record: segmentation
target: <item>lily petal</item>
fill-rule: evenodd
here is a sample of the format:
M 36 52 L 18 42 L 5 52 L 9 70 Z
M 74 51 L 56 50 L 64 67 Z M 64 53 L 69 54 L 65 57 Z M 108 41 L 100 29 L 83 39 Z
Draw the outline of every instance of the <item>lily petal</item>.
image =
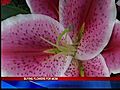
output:
M 63 26 L 58 22 L 50 17 L 44 15 L 38 14 L 40 15 L 34 14 L 29 14 L 27 15 L 20 15 L 9 18 L 7 20 L 3 21 L 2 22 L 1 26 L 2 26 L 2 64 L 2 70 L 3 76 L 57 76 L 61 75 L 61 72 L 64 71 L 65 66 L 68 59 L 67 56 L 61 55 L 54 55 L 50 54 L 50 55 L 43 52 L 45 50 L 54 47 L 52 46 L 40 38 L 41 37 L 51 41 L 51 42 L 56 43 L 57 37 L 56 31 L 59 35 L 64 30 Z
M 102 76 L 106 77 L 109 77 L 110 75 L 109 71 L 106 64 L 104 59 L 102 55 L 98 55 L 98 56 L 90 60 L 84 61 L 82 63 L 84 69 L 84 73 L 86 77 L 104 77 Z
M 118 20 L 116 20 L 112 34 L 111 38 L 106 48 L 119 48 L 120 46 L 120 42 L 119 44 L 120 40 L 120 21 Z
M 60 17 L 59 15 L 60 23 L 61 23 L 63 24 L 65 28 L 69 28 L 71 30 L 70 35 L 73 41 L 75 41 L 76 38 L 78 33 L 79 33 L 80 29 L 80 28 L 82 25 L 84 21 L 88 10 L 91 2 L 93 0 L 60 0 L 59 3 L 59 13 Z
M 63 55 L 55 55 L 57 56 L 49 55 L 31 55 L 33 54 L 29 55 L 25 54 L 26 55 L 10 55 L 2 56 L 2 76 L 6 77 L 7 76 L 11 77 L 12 75 L 12 77 L 15 76 L 17 77 L 22 76 L 46 76 L 50 77 L 55 76 L 61 76 L 62 74 L 63 69 L 64 71 L 64 66 L 66 62 L 67 61 L 65 56 Z
M 113 29 L 113 27 L 115 22 L 116 16 L 116 12 L 115 1 L 113 0 L 93 0 L 91 6 L 89 10 L 88 15 L 85 21 L 85 31 L 83 37 L 82 37 L 78 47 L 78 50 L 76 55 L 76 59 L 85 60 L 91 59 L 98 55 L 105 47 L 108 43 L 110 39 Z
M 32 13 L 37 14 L 42 14 L 50 16 L 55 19 L 58 20 L 59 19 L 58 12 L 59 0 L 26 0 L 27 3 Z
M 79 77 L 80 75 L 80 73 L 79 70 L 80 72 L 79 67 L 78 63 L 79 65 L 78 60 L 74 60 L 74 58 L 66 71 L 64 75 L 67 77 Z
M 110 73 L 116 73 L 114 74 L 119 73 L 120 73 L 120 48 L 114 48 L 116 49 L 111 49 L 103 52 L 102 54 L 105 59 L 105 60 L 110 71 Z
M 120 21 L 117 20 L 115 24 L 111 39 L 105 50 L 105 52 L 104 50 L 102 54 L 105 59 L 106 62 L 111 73 L 120 73 Z

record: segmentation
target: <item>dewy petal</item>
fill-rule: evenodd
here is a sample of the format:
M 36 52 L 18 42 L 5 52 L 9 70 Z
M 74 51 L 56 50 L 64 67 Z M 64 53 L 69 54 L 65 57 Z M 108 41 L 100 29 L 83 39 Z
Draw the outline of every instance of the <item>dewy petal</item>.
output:
M 77 64 L 79 64 L 78 60 L 74 60 L 74 58 L 71 62 L 71 63 L 66 71 L 64 75 L 67 77 L 79 77 L 80 76 L 80 72 L 79 65 Z
M 115 24 L 111 39 L 109 43 L 105 49 L 105 52 L 104 50 L 102 54 L 105 59 L 106 62 L 111 73 L 120 73 L 120 21 L 117 20 Z
M 26 0 L 27 3 L 32 13 L 39 14 L 44 14 L 50 16 L 55 19 L 58 20 L 59 19 L 58 16 L 59 18 L 58 12 L 59 0 Z
M 84 75 L 87 77 L 109 77 L 110 75 L 109 71 L 106 64 L 104 59 L 102 55 L 98 55 L 98 56 L 92 59 L 86 61 L 82 61 L 82 63 L 84 70 Z
M 59 15 L 60 23 L 61 23 L 63 24 L 65 28 L 69 28 L 71 30 L 70 35 L 72 39 L 73 40 L 75 41 L 77 35 L 80 29 L 80 28 L 82 25 L 84 21 L 90 5 L 91 1 L 94 1 L 92 0 L 60 0 L 59 3 L 59 13 L 60 17 Z
M 105 47 L 108 43 L 108 42 L 110 39 L 112 32 L 116 17 L 116 12 L 115 1 L 113 0 L 93 0 L 93 1 L 90 8 L 89 13 L 86 15 L 88 15 L 85 21 L 85 31 L 83 36 L 79 44 L 78 49 L 76 56 L 77 59 L 84 60 L 91 59 L 98 55 Z
M 61 75 L 62 69 L 64 72 L 64 67 L 66 64 L 66 60 L 71 59 L 63 55 L 55 55 L 55 56 L 50 54 L 50 55 L 43 52 L 45 50 L 53 47 L 39 37 L 42 37 L 46 39 L 52 41 L 50 42 L 56 43 L 57 38 L 57 34 L 59 35 L 64 29 L 62 25 L 58 22 L 50 17 L 43 15 L 31 14 L 27 14 L 29 15 L 20 15 L 9 18 L 6 20 L 2 21 L 1 25 L 2 31 L 1 44 L 2 42 L 2 72 L 3 76 L 57 76 Z M 61 41 L 64 41 L 64 37 L 63 40 Z

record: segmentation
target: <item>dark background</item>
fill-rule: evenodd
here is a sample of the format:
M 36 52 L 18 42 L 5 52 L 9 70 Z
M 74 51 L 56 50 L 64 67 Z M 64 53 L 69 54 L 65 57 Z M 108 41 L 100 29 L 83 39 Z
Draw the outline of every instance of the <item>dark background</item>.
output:
M 116 5 L 117 9 L 117 19 L 120 20 L 120 10 L 118 10 L 118 5 Z M 119 0 L 114 0 L 117 2 Z M 119 7 L 119 9 L 120 9 L 120 8 Z

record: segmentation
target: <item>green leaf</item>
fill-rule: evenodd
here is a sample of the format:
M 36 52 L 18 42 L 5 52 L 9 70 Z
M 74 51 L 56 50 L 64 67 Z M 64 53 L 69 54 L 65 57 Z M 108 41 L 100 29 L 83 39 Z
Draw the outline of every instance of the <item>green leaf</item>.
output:
M 30 13 L 29 9 L 28 8 L 27 10 L 28 6 L 22 3 L 21 4 L 17 3 L 17 5 L 13 2 L 14 0 L 10 3 L 10 4 L 3 6 L 1 6 L 1 20 L 3 20 L 12 16 L 14 16 L 18 14 L 25 14 Z M 15 0 L 16 1 L 18 0 Z

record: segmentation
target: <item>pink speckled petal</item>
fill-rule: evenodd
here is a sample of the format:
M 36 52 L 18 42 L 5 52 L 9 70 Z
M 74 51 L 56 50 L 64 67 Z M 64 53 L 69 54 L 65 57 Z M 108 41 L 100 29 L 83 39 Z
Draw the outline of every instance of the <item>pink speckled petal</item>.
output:
M 117 48 L 113 49 L 109 49 L 103 52 L 102 54 L 105 59 L 105 60 L 110 71 L 110 73 L 120 73 L 120 48 Z
M 65 28 L 69 28 L 71 30 L 70 35 L 73 41 L 74 40 L 75 42 L 76 38 L 76 37 L 80 29 L 80 28 L 84 21 L 88 10 L 92 0 L 60 0 L 59 3 L 59 12 L 60 18 L 59 16 L 60 22 L 61 23 L 63 24 Z
M 45 50 L 54 47 L 49 44 L 41 39 L 40 37 L 43 37 L 47 39 L 47 40 L 51 40 L 51 42 L 55 43 L 57 38 L 57 36 L 56 31 L 59 35 L 64 29 L 63 26 L 58 22 L 50 17 L 43 15 L 30 14 L 26 15 L 20 15 L 9 18 L 6 20 L 2 21 L 2 25 L 1 23 L 2 29 L 2 35 L 1 39 L 2 45 L 2 72 L 3 76 L 58 76 L 62 74 L 64 70 L 66 63 L 70 58 L 66 58 L 69 56 L 59 55 L 49 55 L 43 52 L 43 50 Z
M 38 14 L 42 14 L 50 16 L 55 19 L 58 20 L 59 19 L 58 10 L 59 0 L 26 0 L 27 3 L 32 13 Z
M 61 76 L 63 74 L 62 70 L 64 70 L 64 66 L 66 62 L 67 59 L 66 58 L 64 55 L 52 56 L 54 55 L 40 55 L 32 54 L 28 55 L 24 53 L 25 54 L 20 55 L 22 54 L 17 55 L 17 54 L 12 55 L 8 55 L 2 56 L 2 76 L 6 77 L 7 76 L 11 77 L 12 75 L 12 77 L 15 76 L 17 77 L 22 76 L 44 76 L 44 77 Z
M 78 60 L 74 60 L 74 58 L 71 62 L 71 63 L 65 73 L 65 76 L 68 77 L 79 77 L 80 76 L 80 72 L 78 71 L 80 71 L 78 63 Z
M 111 73 L 120 73 L 120 21 L 117 20 L 115 25 L 114 28 L 111 39 L 109 43 L 105 49 L 105 52 L 104 50 L 102 54 L 104 57 L 106 62 Z
M 98 56 L 92 59 L 86 61 L 82 61 L 82 64 L 84 69 L 84 73 L 86 77 L 109 77 L 110 75 L 109 71 L 106 64 L 104 59 L 102 55 L 98 55 Z
M 105 47 L 108 43 L 110 39 L 113 29 L 114 24 L 115 22 L 116 16 L 116 12 L 115 1 L 113 0 L 93 0 L 93 1 L 90 8 L 88 15 L 85 21 L 85 32 L 79 44 L 78 49 L 76 56 L 77 59 L 84 60 L 91 59 L 98 55 Z

